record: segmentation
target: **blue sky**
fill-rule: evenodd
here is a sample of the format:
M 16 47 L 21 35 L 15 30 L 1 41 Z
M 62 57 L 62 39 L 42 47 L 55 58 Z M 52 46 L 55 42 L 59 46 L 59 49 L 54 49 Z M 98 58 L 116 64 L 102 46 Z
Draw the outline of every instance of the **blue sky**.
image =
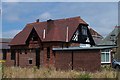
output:
M 118 25 L 118 3 L 116 2 L 3 2 L 2 5 L 2 33 L 4 38 L 9 37 L 7 38 L 13 37 L 20 31 L 24 28 L 27 23 L 35 22 L 35 20 L 39 18 L 41 22 L 51 18 L 52 19 L 57 19 L 66 18 L 70 17 L 81 16 L 81 18 L 85 20 L 90 26 L 91 27 L 101 34 L 101 35 L 105 36 L 109 33 L 114 29 L 114 26 Z M 20 1 L 18 0 L 12 0 L 15 1 Z M 8 0 L 4 0 L 6 1 Z
M 118 2 L 120 0 L 1 0 L 4 2 Z

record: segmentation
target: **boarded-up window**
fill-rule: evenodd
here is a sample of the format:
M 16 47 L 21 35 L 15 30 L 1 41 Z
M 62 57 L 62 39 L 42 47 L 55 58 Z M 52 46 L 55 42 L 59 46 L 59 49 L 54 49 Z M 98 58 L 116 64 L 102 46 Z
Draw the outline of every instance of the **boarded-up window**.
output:
M 29 58 L 28 60 L 30 65 L 31 63 L 32 65 L 32 58 Z
M 11 60 L 15 60 L 15 51 L 13 49 L 11 52 Z
M 50 56 L 50 47 L 48 47 L 47 50 L 47 57 L 49 60 Z

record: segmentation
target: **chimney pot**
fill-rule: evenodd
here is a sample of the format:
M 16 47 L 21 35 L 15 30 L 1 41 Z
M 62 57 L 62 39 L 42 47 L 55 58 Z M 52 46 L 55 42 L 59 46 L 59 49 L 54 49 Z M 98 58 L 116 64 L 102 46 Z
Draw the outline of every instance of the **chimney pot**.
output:
M 36 22 L 39 22 L 39 19 L 37 19 Z
M 52 21 L 54 20 L 50 19 L 48 20 L 46 21 L 48 22 Z

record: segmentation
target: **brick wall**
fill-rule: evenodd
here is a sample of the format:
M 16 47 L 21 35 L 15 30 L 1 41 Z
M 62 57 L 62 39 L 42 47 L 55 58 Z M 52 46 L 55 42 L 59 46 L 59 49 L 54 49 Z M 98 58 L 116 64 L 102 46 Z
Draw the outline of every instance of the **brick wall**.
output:
M 44 54 L 43 59 L 43 66 L 49 67 L 50 66 L 54 66 L 55 61 L 54 56 L 54 54 L 51 47 L 50 48 L 50 58 L 48 60 L 47 55 L 47 48 L 44 48 L 44 51 L 43 56 Z
M 27 54 L 24 53 L 26 52 L 21 52 L 21 55 L 20 53 L 16 53 L 20 55 L 19 56 L 18 62 L 19 66 L 24 67 L 28 67 L 26 66 L 31 67 L 36 65 L 36 57 L 35 50 L 33 50 L 29 51 L 31 50 L 27 51 Z M 29 60 L 32 60 L 32 64 L 29 64 Z
M 14 66 L 15 62 L 14 60 L 11 60 L 11 53 L 9 52 L 8 51 L 6 55 L 5 66 Z
M 80 43 L 71 43 L 70 46 L 73 47 L 79 47 L 80 45 Z
M 60 69 L 65 70 L 69 69 L 69 70 L 73 69 L 71 67 L 71 60 L 72 62 L 71 57 L 71 51 L 59 51 L 55 52 L 55 65 L 56 69 Z
M 82 70 L 91 71 L 95 71 L 100 69 L 101 63 L 100 50 L 83 50 L 77 51 L 79 50 L 73 51 L 52 51 L 52 47 L 50 50 L 50 58 L 48 61 L 47 56 L 47 48 L 42 49 L 44 50 L 40 50 L 40 66 L 46 66 L 44 67 L 53 66 L 57 68 L 55 69 L 70 70 L 74 69 L 77 70 Z M 36 66 L 36 54 L 35 50 L 27 50 L 27 53 L 24 52 L 24 51 L 20 53 L 20 52 L 18 53 L 17 51 L 16 56 L 16 61 L 12 60 L 11 59 L 11 55 L 9 51 L 7 54 L 6 63 L 4 63 L 8 66 L 15 66 L 13 65 L 24 67 L 31 67 Z M 29 64 L 29 59 L 32 59 L 32 64 Z
M 86 51 L 87 50 L 83 51 L 56 51 L 55 54 L 56 52 L 55 59 L 55 67 L 58 69 L 65 69 L 63 70 L 68 69 L 66 70 L 71 69 L 72 69 L 72 68 L 76 70 L 82 70 L 91 71 L 95 71 L 100 69 L 101 61 L 100 54 L 100 50 L 92 50 Z M 73 62 L 72 60 L 73 57 Z
M 24 51 L 18 52 L 16 52 L 16 57 L 15 55 L 16 59 L 17 60 L 11 60 L 11 53 L 9 52 L 7 52 L 6 58 L 5 62 L 6 60 L 5 65 L 8 66 L 14 66 L 27 67 L 32 67 L 36 65 L 36 60 L 35 62 L 36 58 L 36 55 L 34 50 L 30 51 L 32 52 L 28 51 L 27 52 L 26 54 Z M 29 64 L 29 60 L 31 59 L 32 60 L 32 64 Z
M 84 71 L 88 70 L 86 71 L 92 71 L 99 70 L 101 65 L 101 61 L 100 52 L 99 50 L 91 50 L 87 51 L 88 50 L 84 51 L 74 51 L 73 54 L 73 58 L 74 56 L 73 61 L 73 69 L 78 70 L 86 70 Z

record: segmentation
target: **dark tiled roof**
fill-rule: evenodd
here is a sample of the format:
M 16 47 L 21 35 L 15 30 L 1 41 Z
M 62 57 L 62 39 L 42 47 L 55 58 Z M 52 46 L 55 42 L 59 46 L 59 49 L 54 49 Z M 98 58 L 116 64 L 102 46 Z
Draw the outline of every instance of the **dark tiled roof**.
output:
M 26 24 L 26 27 L 20 32 L 15 36 L 9 44 L 10 45 L 24 45 L 30 33 L 33 28 L 33 25 L 32 27 L 29 23 L 27 26 Z
M 26 43 L 27 37 L 28 39 L 30 32 L 31 34 L 32 29 L 34 28 L 38 35 L 41 40 L 41 41 L 45 42 L 52 41 L 57 41 L 66 42 L 66 38 L 68 33 L 68 41 L 70 41 L 74 33 L 77 29 L 80 23 L 81 24 L 88 25 L 86 22 L 79 17 L 72 17 L 74 18 L 70 18 L 55 20 L 51 20 L 48 22 L 49 21 L 43 22 L 37 22 L 29 24 L 27 24 L 25 28 L 19 33 L 18 33 L 10 43 L 10 45 L 23 45 Z M 42 37 L 45 36 L 45 38 Z M 67 30 L 68 27 L 68 32 Z M 45 30 L 45 35 L 44 33 Z
M 100 42 L 101 44 L 101 42 L 103 38 L 103 36 L 98 33 L 98 32 L 91 28 L 89 28 L 91 34 L 94 40 L 96 45 L 98 45 Z
M 101 35 L 96 31 L 91 28 L 89 28 L 90 32 L 93 37 L 97 37 L 102 38 L 104 37 Z

